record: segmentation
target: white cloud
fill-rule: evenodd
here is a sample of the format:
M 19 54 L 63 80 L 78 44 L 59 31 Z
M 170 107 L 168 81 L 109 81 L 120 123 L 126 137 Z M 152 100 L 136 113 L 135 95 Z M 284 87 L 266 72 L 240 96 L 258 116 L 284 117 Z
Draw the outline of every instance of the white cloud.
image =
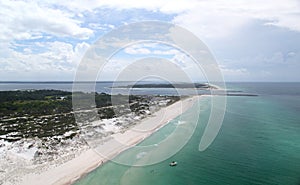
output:
M 36 2 L 32 1 L 1 1 L 0 6 L 0 12 L 1 17 L 0 26 L 1 26 L 0 33 L 0 40 L 4 40 L 9 41 L 13 40 L 34 39 L 38 37 L 41 37 L 41 33 L 44 33 L 57 36 L 63 36 L 74 37 L 80 39 L 85 39 L 89 37 L 93 34 L 92 30 L 88 28 L 82 27 L 80 21 L 75 19 L 73 14 L 67 11 L 62 10 L 44 6 Z
M 224 78 L 225 82 L 228 81 L 245 81 L 249 80 L 249 76 L 250 78 L 252 74 L 251 73 L 248 69 L 241 67 L 232 67 L 232 68 L 228 66 L 223 65 L 219 65 L 219 67 L 221 71 Z M 255 80 L 259 79 L 257 77 L 253 78 Z M 257 75 L 256 73 L 255 75 Z
M 294 57 L 298 55 L 294 52 L 292 51 L 288 53 L 287 56 L 288 57 Z
M 159 0 L 149 1 L 133 0 L 121 1 L 117 0 L 105 1 L 100 1 L 92 0 L 88 2 L 74 1 L 48 1 L 38 3 L 33 1 L 24 2 L 20 1 L 3 1 L 0 6 L 1 18 L 1 31 L 0 38 L 29 39 L 34 37 L 41 32 L 62 36 L 69 36 L 83 39 L 87 38 L 94 33 L 91 29 L 81 26 L 81 20 L 85 11 L 93 12 L 100 8 L 125 9 L 140 8 L 152 11 L 158 11 L 168 14 L 173 13 L 177 14 L 173 21 L 175 23 L 183 26 L 189 29 L 198 35 L 209 38 L 214 37 L 223 37 L 232 34 L 249 22 L 255 20 L 259 20 L 263 21 L 265 25 L 270 25 L 282 27 L 296 31 L 300 31 L 300 8 L 299 1 L 295 0 L 267 0 L 263 1 L 255 0 L 251 1 L 245 0 L 230 0 L 226 1 L 220 0 L 209 1 L 209 0 L 198 1 L 192 0 L 188 1 L 178 0 L 169 0 L 163 1 Z M 93 29 L 101 29 L 100 25 L 90 24 Z
M 125 53 L 134 55 L 138 54 L 139 55 L 150 55 L 148 54 L 157 55 L 175 55 L 181 52 L 176 49 L 172 49 L 174 48 L 167 46 L 163 44 L 157 43 L 143 43 L 141 44 L 136 44 L 125 48 L 124 51 Z
M 88 25 L 91 29 L 96 30 L 105 30 L 103 31 L 114 29 L 115 27 L 114 25 L 110 24 L 105 24 L 93 23 L 89 23 Z
M 23 79 L 24 76 L 27 76 L 32 79 L 40 80 L 41 79 L 35 75 L 37 74 L 41 75 L 41 78 L 45 78 L 48 80 L 47 76 L 52 78 L 56 78 L 54 74 L 59 74 L 70 79 L 71 79 L 74 72 L 83 55 L 89 46 L 86 42 L 79 43 L 74 47 L 70 44 L 62 42 L 54 41 L 56 42 L 44 42 L 34 43 L 35 47 L 39 47 L 44 51 L 37 53 L 33 52 L 30 48 L 24 48 L 25 52 L 20 51 L 16 51 L 9 48 L 6 50 L 7 54 L 0 56 L 0 71 L 3 76 L 12 79 L 1 79 L 4 80 L 17 80 L 20 76 L 24 81 L 29 79 Z M 13 76 L 10 74 L 15 74 Z
M 259 0 L 249 1 L 244 0 L 224 1 L 220 0 L 210 1 L 205 0 L 203 1 L 199 1 L 189 10 L 179 14 L 173 19 L 174 23 L 181 25 L 189 29 L 197 35 L 206 38 L 217 38 L 229 36 L 235 33 L 252 21 L 258 20 L 262 21 L 266 25 L 270 25 L 277 26 L 300 32 L 300 10 L 299 1 L 293 0 L 283 1 L 277 0 L 273 0 L 257 1 Z
M 219 66 L 222 72 L 225 76 L 241 76 L 248 75 L 249 73 L 249 71 L 245 68 L 229 68 L 223 65 L 221 65 Z
M 164 50 L 166 51 L 160 50 L 155 50 L 151 53 L 158 55 L 175 55 L 180 52 L 176 49 L 170 49 L 168 50 Z
M 177 14 L 173 21 L 175 23 L 184 26 L 199 35 L 207 38 L 224 37 L 234 33 L 246 24 L 254 20 L 261 20 L 266 25 L 271 25 L 285 28 L 296 31 L 300 31 L 300 4 L 298 0 L 288 0 L 284 1 L 280 0 L 266 0 L 262 1 L 258 0 L 254 0 L 250 1 L 246 0 L 216 0 L 212 1 L 208 0 L 200 0 L 202 1 L 192 0 L 187 1 L 179 0 L 164 0 L 166 1 L 156 0 L 148 1 L 136 0 L 118 1 L 120 0 L 100 1 L 93 0 L 88 3 L 78 1 L 74 2 L 66 1 L 57 1 L 56 4 L 60 4 L 71 11 L 78 12 L 89 11 L 93 12 L 96 8 L 106 7 L 114 9 L 127 9 L 140 8 L 152 11 L 159 11 L 166 14 Z
M 115 9 L 129 9 L 138 8 L 156 11 L 161 11 L 165 13 L 176 13 L 181 12 L 188 9 L 192 7 L 195 1 L 190 1 L 188 2 L 184 0 L 176 0 L 178 1 L 170 0 L 163 0 L 165 1 L 157 0 L 148 1 L 146 0 L 130 0 L 124 1 L 116 0 L 104 1 L 94 0 L 90 0 L 88 3 L 83 1 L 63 1 L 57 0 L 55 1 L 50 1 L 47 3 L 54 4 L 58 4 L 64 6 L 73 11 L 79 12 L 88 11 L 92 11 L 100 7 L 103 7 Z
M 192 0 L 188 1 L 178 0 L 155 0 L 151 1 L 135 0 L 120 1 L 116 0 L 105 1 L 91 0 L 87 2 L 83 1 L 66 1 L 57 0 L 53 1 L 1 1 L 0 4 L 0 64 L 2 72 L 8 71 L 36 71 L 43 70 L 50 73 L 52 69 L 61 72 L 68 72 L 73 73 L 89 44 L 84 42 L 72 44 L 65 42 L 66 38 L 75 39 L 88 39 L 95 33 L 106 31 L 114 28 L 113 23 L 101 24 L 89 22 L 91 16 L 102 8 L 116 10 L 131 10 L 140 8 L 155 12 L 159 12 L 165 14 L 174 15 L 172 22 L 188 29 L 201 38 L 217 40 L 221 38 L 228 38 L 243 29 L 243 27 L 257 20 L 264 26 L 275 27 L 280 27 L 293 31 L 300 32 L 300 2 L 297 0 L 266 0 L 262 1 L 258 0 L 216 0 L 212 1 L 208 0 Z M 279 51 L 273 55 L 263 54 L 255 57 L 243 56 L 246 60 L 233 62 L 236 64 L 228 64 L 222 69 L 226 76 L 245 76 L 256 75 L 249 72 L 256 66 L 263 68 L 267 66 L 282 65 L 284 62 L 298 66 L 299 60 L 299 51 L 294 51 L 293 47 L 291 52 L 286 53 Z M 124 50 L 127 54 L 177 55 L 179 50 L 173 49 L 163 49 L 156 46 L 152 47 L 145 45 L 129 47 Z M 34 42 L 33 39 L 53 38 L 57 38 L 55 42 Z M 21 41 L 31 39 L 33 48 L 21 44 L 17 40 Z M 186 66 L 185 60 L 178 60 L 178 64 L 187 69 L 192 70 L 190 66 Z M 121 46 L 128 41 L 116 41 L 109 44 L 113 44 Z M 35 48 L 43 48 L 42 51 L 36 52 Z M 263 75 L 271 73 L 264 69 Z M 101 17 L 95 18 L 101 20 Z
M 125 53 L 130 54 L 140 54 L 138 55 L 150 54 L 151 52 L 149 49 L 141 47 L 142 46 L 138 46 L 134 45 L 135 46 L 128 47 L 127 46 L 124 50 Z
M 238 59 L 222 61 L 220 67 L 223 74 L 226 80 L 231 81 L 300 81 L 299 77 L 298 72 L 300 68 L 300 58 L 299 51 L 295 51 L 283 52 L 278 51 L 273 53 L 267 54 L 262 54 L 252 57 L 243 57 Z

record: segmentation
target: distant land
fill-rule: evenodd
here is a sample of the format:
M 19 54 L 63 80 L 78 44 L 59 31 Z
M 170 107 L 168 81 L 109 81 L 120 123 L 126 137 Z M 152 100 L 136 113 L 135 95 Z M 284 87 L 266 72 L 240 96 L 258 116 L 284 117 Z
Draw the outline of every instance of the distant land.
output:
M 216 86 L 210 85 L 206 83 L 153 83 L 149 84 L 138 84 L 123 86 L 118 86 L 113 88 L 183 88 L 189 88 L 206 89 L 219 89 Z

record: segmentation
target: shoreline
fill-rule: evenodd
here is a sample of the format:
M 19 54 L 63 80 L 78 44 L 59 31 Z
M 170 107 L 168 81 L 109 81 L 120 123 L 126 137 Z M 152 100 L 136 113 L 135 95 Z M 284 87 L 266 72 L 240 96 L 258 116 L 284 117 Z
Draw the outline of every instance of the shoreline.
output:
M 112 159 L 121 153 L 127 150 L 141 142 L 145 139 L 150 136 L 161 128 L 166 125 L 172 120 L 186 111 L 192 107 L 196 101 L 201 96 L 192 96 L 176 102 L 166 107 L 162 108 L 151 116 L 144 119 L 139 123 L 133 127 L 127 130 L 123 133 L 117 133 L 110 136 L 111 138 L 97 148 L 98 151 L 101 150 L 101 155 L 94 149 L 89 149 L 73 159 L 56 167 L 47 170 L 39 174 L 29 174 L 24 176 L 21 181 L 19 185 L 69 185 L 73 184 L 77 181 L 85 176 L 106 162 Z M 121 142 L 115 142 L 117 141 L 123 141 Z

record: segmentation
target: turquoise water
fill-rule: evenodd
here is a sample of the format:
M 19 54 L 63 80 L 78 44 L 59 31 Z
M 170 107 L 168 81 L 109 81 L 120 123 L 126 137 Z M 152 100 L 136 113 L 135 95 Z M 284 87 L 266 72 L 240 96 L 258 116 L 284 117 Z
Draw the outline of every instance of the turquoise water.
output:
M 261 96 L 255 97 L 228 97 L 227 108 L 223 124 L 218 136 L 209 148 L 203 152 L 198 152 L 198 146 L 210 113 L 210 102 L 209 98 L 202 98 L 200 102 L 201 107 L 200 118 L 195 131 L 188 143 L 178 152 L 173 156 L 168 159 L 156 164 L 144 167 L 134 167 L 118 164 L 113 162 L 109 162 L 98 168 L 76 183 L 76 185 L 163 185 L 171 184 L 176 185 L 260 185 L 300 185 L 300 83 L 294 84 L 270 84 L 266 85 L 258 84 L 233 84 L 231 88 L 249 89 Z M 179 117 L 160 130 L 145 140 L 139 145 L 147 145 L 161 140 L 176 129 Z M 119 158 L 135 158 L 130 149 L 117 157 Z M 185 113 L 183 117 L 187 118 L 196 110 L 194 108 Z M 174 167 L 169 167 L 169 162 L 174 160 L 178 162 L 178 166 Z M 172 147 L 165 147 L 164 150 L 172 150 Z

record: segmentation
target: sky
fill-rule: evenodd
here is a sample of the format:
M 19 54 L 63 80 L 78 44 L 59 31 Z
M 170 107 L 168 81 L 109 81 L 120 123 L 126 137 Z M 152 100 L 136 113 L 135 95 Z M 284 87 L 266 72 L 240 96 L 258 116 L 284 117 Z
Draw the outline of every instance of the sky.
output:
M 147 21 L 151 20 L 162 21 L 178 25 L 190 31 L 204 42 L 214 56 L 226 81 L 300 81 L 300 0 L 177 0 L 128 0 L 124 1 L 118 0 L 112 0 L 62 1 L 58 0 L 48 1 L 10 1 L 0 1 L 0 81 L 73 81 L 77 68 L 89 47 L 99 39 L 111 31 L 122 26 L 141 21 Z M 173 48 L 157 44 L 138 44 L 126 48 L 113 58 L 107 68 L 107 72 L 101 80 L 111 80 L 116 75 L 113 71 L 127 62 L 121 62 L 152 55 L 183 63 L 189 59 Z M 193 73 L 186 64 L 187 72 Z

